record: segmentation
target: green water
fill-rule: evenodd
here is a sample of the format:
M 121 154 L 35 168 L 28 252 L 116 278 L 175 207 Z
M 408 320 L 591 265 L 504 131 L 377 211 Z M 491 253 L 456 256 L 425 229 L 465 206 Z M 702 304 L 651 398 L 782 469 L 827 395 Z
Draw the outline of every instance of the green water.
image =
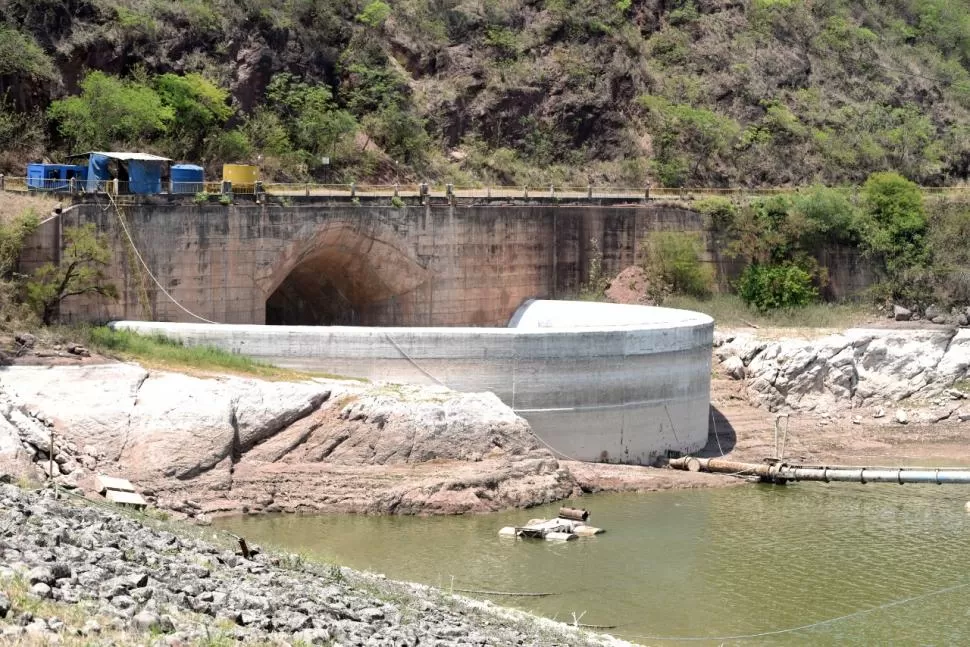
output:
M 591 524 L 607 528 L 607 534 L 567 543 L 502 539 L 496 535 L 501 526 L 522 524 L 530 518 L 553 515 L 558 506 L 490 515 L 453 517 L 277 516 L 225 519 L 219 524 L 257 542 L 405 580 L 463 589 L 556 593 L 542 598 L 492 598 L 499 603 L 566 621 L 582 614 L 582 623 L 617 626 L 607 632 L 644 644 L 685 644 L 670 638 L 713 638 L 692 644 L 876 645 L 890 643 L 932 645 L 970 644 L 970 516 L 964 510 L 970 488 L 959 486 L 872 486 L 806 483 L 785 487 L 755 486 L 716 490 L 590 496 L 574 503 L 592 510 Z M 795 631 L 751 638 L 730 637 L 795 628 L 849 615 L 855 615 Z M 862 611 L 917 596 L 924 597 L 867 612 Z

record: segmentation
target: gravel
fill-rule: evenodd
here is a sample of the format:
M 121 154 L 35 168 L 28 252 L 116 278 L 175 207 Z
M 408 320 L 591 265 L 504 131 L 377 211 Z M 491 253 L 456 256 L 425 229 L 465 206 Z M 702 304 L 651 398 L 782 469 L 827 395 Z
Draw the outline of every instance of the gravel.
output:
M 557 645 L 621 646 L 628 643 L 515 611 L 445 593 L 431 587 L 388 581 L 383 577 L 333 565 L 307 563 L 295 555 L 259 553 L 245 560 L 222 535 L 68 498 L 56 499 L 53 490 L 34 492 L 0 484 L 0 642 L 39 638 L 49 642 L 104 640 L 107 632 L 123 632 L 128 641 L 161 646 L 211 642 L 216 634 L 230 642 L 288 644 L 406 647 L 410 646 Z

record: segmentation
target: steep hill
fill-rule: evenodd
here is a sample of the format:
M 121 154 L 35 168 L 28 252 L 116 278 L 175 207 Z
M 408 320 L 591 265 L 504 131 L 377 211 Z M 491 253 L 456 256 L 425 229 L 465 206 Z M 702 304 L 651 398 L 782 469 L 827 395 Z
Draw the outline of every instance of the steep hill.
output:
M 224 161 L 259 160 L 268 175 L 294 180 L 314 178 L 326 181 L 416 179 L 457 182 L 706 185 L 787 185 L 858 182 L 874 171 L 894 169 L 922 184 L 964 182 L 970 169 L 970 0 L 953 0 L 285 0 L 0 0 L 0 170 L 16 173 L 26 160 L 93 146 L 135 146 L 217 166 Z

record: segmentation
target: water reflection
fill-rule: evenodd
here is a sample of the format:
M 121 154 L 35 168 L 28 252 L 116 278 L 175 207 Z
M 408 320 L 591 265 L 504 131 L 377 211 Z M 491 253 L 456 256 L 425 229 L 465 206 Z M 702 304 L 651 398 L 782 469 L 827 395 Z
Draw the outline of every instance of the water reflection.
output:
M 608 529 L 605 535 L 566 544 L 504 540 L 497 537 L 498 528 L 553 514 L 558 506 L 481 516 L 419 518 L 350 516 L 278 516 L 222 520 L 221 524 L 253 540 L 402 579 L 461 589 L 557 593 L 543 598 L 499 598 L 499 602 L 565 621 L 581 615 L 584 623 L 618 626 L 612 633 L 648 644 L 668 643 L 655 637 L 712 637 L 711 644 L 872 644 L 878 642 L 952 644 L 970 641 L 969 586 L 870 612 L 858 613 L 891 602 L 970 582 L 970 518 L 963 509 L 970 487 L 864 486 L 808 483 L 785 487 L 757 486 L 719 490 L 593 496 L 574 503 L 593 511 L 592 523 Z M 734 640 L 723 638 L 803 626 L 849 614 L 857 615 L 793 632 Z

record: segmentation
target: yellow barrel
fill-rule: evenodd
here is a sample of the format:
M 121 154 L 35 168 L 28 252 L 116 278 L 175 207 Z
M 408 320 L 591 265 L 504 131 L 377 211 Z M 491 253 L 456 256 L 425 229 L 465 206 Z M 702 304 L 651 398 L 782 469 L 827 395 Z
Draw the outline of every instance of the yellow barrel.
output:
M 233 191 L 238 193 L 253 192 L 256 183 L 258 179 L 258 168 L 252 165 L 226 164 L 223 167 L 223 180 L 231 182 Z

